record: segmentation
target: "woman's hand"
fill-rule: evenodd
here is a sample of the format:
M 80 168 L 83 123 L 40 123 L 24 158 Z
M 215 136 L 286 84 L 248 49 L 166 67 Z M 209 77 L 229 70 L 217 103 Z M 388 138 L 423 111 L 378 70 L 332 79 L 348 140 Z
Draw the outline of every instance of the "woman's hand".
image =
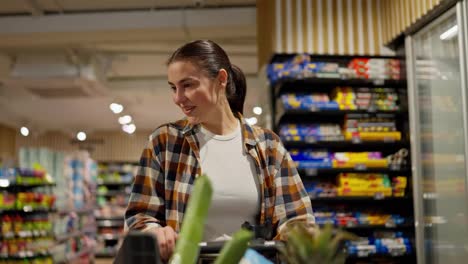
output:
M 165 261 L 169 260 L 175 248 L 175 243 L 178 237 L 178 235 L 174 230 L 172 227 L 168 226 L 164 227 L 159 227 L 153 228 L 149 230 L 148 231 L 156 236 L 158 244 L 160 255 L 162 260 Z

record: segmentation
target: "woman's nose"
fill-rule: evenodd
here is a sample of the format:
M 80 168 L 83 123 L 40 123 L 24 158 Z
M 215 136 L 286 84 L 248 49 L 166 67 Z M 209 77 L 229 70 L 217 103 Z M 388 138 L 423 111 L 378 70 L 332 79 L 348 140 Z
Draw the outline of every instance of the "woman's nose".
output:
M 182 104 L 186 99 L 183 89 L 176 88 L 176 90 L 173 96 L 174 102 L 179 105 L 180 104 Z

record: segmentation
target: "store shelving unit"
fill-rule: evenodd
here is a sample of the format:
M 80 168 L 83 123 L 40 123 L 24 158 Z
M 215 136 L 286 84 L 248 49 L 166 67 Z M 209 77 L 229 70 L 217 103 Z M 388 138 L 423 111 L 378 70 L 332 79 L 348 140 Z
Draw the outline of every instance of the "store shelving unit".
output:
M 130 192 L 130 187 L 134 176 L 136 172 L 136 162 L 100 162 L 96 196 L 98 197 L 97 202 L 97 208 L 95 216 L 96 224 L 98 229 L 97 240 L 98 244 L 95 251 L 95 256 L 99 258 L 110 258 L 115 257 L 118 247 L 122 242 L 123 238 L 122 234 L 124 225 L 124 214 L 127 204 Z
M 282 124 L 305 124 L 324 123 L 343 124 L 345 117 L 349 114 L 367 114 L 371 116 L 382 114 L 390 114 L 394 117 L 396 125 L 402 136 L 400 140 L 387 139 L 367 141 L 356 138 L 345 140 L 318 140 L 313 137 L 303 138 L 299 140 L 291 138 L 282 138 L 284 144 L 287 149 L 301 150 L 314 149 L 335 152 L 348 152 L 379 151 L 386 155 L 394 153 L 403 148 L 410 150 L 407 99 L 406 91 L 407 87 L 406 82 L 403 78 L 399 80 L 388 79 L 326 78 L 303 76 L 297 78 L 289 76 L 276 80 L 270 84 L 270 95 L 272 128 L 278 135 Z M 400 213 L 408 218 L 404 224 L 354 225 L 337 226 L 362 236 L 370 235 L 376 231 L 388 231 L 401 232 L 411 239 L 414 248 L 413 203 L 411 187 L 411 169 L 410 160 L 404 165 L 397 165 L 393 164 L 383 167 L 369 167 L 364 164 L 357 164 L 349 168 L 341 168 L 299 167 L 298 171 L 304 183 L 309 182 L 333 182 L 340 173 L 382 173 L 387 175 L 391 178 L 397 176 L 407 176 L 408 184 L 403 197 L 391 197 L 380 195 L 370 196 L 348 196 L 318 197 L 311 195 L 312 204 L 314 208 L 338 208 L 350 208 L 354 210 L 374 209 L 387 212 L 391 214 Z M 399 110 L 384 111 L 373 107 L 359 110 L 338 110 L 320 109 L 313 106 L 307 109 L 291 109 L 282 105 L 281 96 L 285 94 L 291 94 L 306 95 L 314 93 L 324 93 L 331 95 L 334 87 L 366 88 L 370 91 L 382 88 L 391 88 L 398 92 Z M 375 263 L 393 261 L 390 263 L 414 263 L 416 258 L 415 253 L 401 255 L 382 254 L 360 255 L 350 255 L 346 263 L 369 262 Z M 310 62 L 333 62 L 345 67 L 356 56 L 348 56 L 310 55 Z M 270 63 L 284 63 L 291 60 L 296 54 L 276 54 L 272 58 Z M 362 58 L 402 59 L 394 57 L 382 56 L 371 57 L 358 56 Z
M 2 230 L 0 237 L 0 245 L 3 245 L 0 255 L 0 260 L 7 261 L 23 261 L 27 260 L 32 261 L 46 260 L 44 259 L 52 260 L 52 253 L 45 247 L 37 251 L 31 251 L 28 247 L 26 240 L 30 242 L 40 240 L 50 244 L 54 243 L 53 238 L 53 232 L 50 225 L 46 226 L 42 225 L 41 229 L 38 225 L 33 228 L 24 226 L 22 222 L 30 222 L 34 219 L 42 219 L 43 223 L 48 221 L 56 211 L 52 206 L 45 207 L 41 207 L 30 205 L 18 206 L 19 193 L 38 193 L 51 195 L 54 184 L 47 182 L 30 184 L 13 182 L 3 179 L 0 189 L 0 194 L 2 194 L 2 207 L 6 206 L 3 195 L 15 195 L 15 204 L 13 208 L 8 208 L 0 209 L 0 215 Z M 13 246 L 8 247 L 10 243 L 16 244 L 17 253 L 13 253 L 9 250 L 16 247 Z M 20 244 L 24 245 L 21 248 Z

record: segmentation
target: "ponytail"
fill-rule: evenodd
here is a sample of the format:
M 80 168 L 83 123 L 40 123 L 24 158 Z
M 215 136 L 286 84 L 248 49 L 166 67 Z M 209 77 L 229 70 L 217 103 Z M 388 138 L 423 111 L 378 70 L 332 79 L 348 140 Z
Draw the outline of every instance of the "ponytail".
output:
M 225 69 L 228 74 L 228 84 L 226 87 L 226 96 L 228 100 L 231 111 L 235 114 L 239 113 L 243 114 L 243 108 L 246 95 L 246 82 L 245 75 L 239 67 L 232 65 L 226 53 L 219 45 L 212 41 L 208 40 L 197 40 L 186 44 L 176 50 L 170 57 L 167 62 L 167 66 L 176 61 L 186 60 L 190 61 L 199 67 L 208 74 L 209 77 L 214 78 L 216 77 L 221 69 Z
M 231 76 L 229 84 L 229 87 L 227 87 L 226 94 L 231 110 L 234 114 L 239 112 L 243 115 L 243 110 L 246 94 L 246 79 L 244 74 L 242 70 L 238 66 L 231 64 Z

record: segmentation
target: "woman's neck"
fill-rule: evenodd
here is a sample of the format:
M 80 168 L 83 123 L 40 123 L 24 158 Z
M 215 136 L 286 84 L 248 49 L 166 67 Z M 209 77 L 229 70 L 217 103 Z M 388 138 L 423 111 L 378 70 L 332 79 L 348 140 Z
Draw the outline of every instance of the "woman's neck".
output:
M 231 133 L 237 128 L 239 120 L 235 117 L 230 108 L 226 109 L 228 110 L 218 112 L 214 114 L 215 115 L 209 119 L 211 120 L 204 122 L 202 122 L 202 126 L 209 131 L 215 134 L 220 135 L 225 135 Z

